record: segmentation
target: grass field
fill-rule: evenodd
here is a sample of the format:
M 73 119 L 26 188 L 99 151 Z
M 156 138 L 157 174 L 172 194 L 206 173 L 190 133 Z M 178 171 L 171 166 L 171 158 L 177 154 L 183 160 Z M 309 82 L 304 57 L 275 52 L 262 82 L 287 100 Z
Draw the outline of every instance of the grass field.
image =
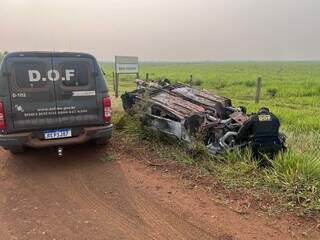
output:
M 245 105 L 251 113 L 263 106 L 267 106 L 279 117 L 282 125 L 281 129 L 288 135 L 288 142 L 289 152 L 282 157 L 277 159 L 272 170 L 262 171 L 261 176 L 268 186 L 280 192 L 284 192 L 288 197 L 288 203 L 295 205 L 304 205 L 311 209 L 320 209 L 320 121 L 318 115 L 320 108 L 320 62 L 227 62 L 223 63 L 147 63 L 141 64 L 140 78 L 144 78 L 145 74 L 149 72 L 149 78 L 155 80 L 165 78 L 175 81 L 187 82 L 191 73 L 197 86 L 233 99 L 233 105 Z M 221 176 L 233 183 L 231 177 L 239 178 L 239 164 L 231 161 L 231 165 L 225 164 L 219 171 L 224 172 Z M 120 91 L 135 89 L 134 76 L 122 76 L 120 82 Z M 262 97 L 259 104 L 254 103 L 256 77 L 262 77 Z M 102 64 L 111 87 L 113 64 Z M 236 160 L 248 162 L 246 158 L 236 154 Z M 242 174 L 247 174 L 247 166 Z

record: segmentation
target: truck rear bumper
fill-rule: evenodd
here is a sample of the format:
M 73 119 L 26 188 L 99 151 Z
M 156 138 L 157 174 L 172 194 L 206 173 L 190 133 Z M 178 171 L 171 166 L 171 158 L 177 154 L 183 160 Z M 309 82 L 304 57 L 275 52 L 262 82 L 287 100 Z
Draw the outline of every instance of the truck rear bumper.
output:
M 113 127 L 111 123 L 110 125 L 106 126 L 101 126 L 84 128 L 83 133 L 75 137 L 65 138 L 61 139 L 47 140 L 42 140 L 38 138 L 33 138 L 32 132 L 19 133 L 3 135 L 0 135 L 0 146 L 7 147 L 26 146 L 34 148 L 41 148 L 55 146 L 69 145 L 85 143 L 86 142 L 93 139 L 103 138 L 110 139 L 112 135 L 112 131 Z

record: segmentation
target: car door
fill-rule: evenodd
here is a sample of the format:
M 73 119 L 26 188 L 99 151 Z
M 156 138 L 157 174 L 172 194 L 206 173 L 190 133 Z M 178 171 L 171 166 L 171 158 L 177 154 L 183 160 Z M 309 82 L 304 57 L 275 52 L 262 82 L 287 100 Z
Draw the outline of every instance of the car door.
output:
M 52 81 L 49 80 L 48 73 L 52 72 L 52 59 L 51 55 L 38 57 L 34 56 L 26 57 L 22 54 L 21 56 L 12 57 L 7 60 L 7 65 L 9 74 L 8 81 L 11 103 L 11 116 L 14 129 L 21 130 L 26 130 L 44 128 L 56 125 L 58 121 L 56 110 L 56 105 L 54 85 Z
M 57 111 L 59 126 L 87 126 L 96 124 L 101 122 L 99 114 L 96 90 L 96 83 L 95 72 L 96 72 L 94 59 L 80 56 L 76 57 L 69 57 L 57 56 L 53 58 L 53 68 L 57 70 L 57 74 L 59 74 L 59 80 L 54 81 L 57 107 Z

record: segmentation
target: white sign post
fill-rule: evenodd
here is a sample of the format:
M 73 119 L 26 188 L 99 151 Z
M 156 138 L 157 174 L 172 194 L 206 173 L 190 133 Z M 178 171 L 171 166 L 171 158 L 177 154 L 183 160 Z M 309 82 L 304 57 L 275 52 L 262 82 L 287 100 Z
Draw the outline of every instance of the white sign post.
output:
M 117 98 L 118 96 L 119 76 L 121 74 L 136 74 L 137 78 L 139 78 L 139 66 L 138 57 L 130 56 L 115 56 L 115 79 L 114 84 L 115 82 L 114 90 L 115 88 L 115 94 Z

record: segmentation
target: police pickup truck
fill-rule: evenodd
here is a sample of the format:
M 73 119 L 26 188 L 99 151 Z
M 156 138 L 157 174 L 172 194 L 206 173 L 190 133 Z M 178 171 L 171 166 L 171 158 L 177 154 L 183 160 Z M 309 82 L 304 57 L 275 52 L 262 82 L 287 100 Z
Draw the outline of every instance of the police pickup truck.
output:
M 14 153 L 22 152 L 25 147 L 39 148 L 53 146 L 59 146 L 82 143 L 91 140 L 98 144 L 104 144 L 112 135 L 111 112 L 111 102 L 105 80 L 95 58 L 89 54 L 79 53 L 33 52 L 15 52 L 5 56 L 1 64 L 0 73 L 0 146 Z

